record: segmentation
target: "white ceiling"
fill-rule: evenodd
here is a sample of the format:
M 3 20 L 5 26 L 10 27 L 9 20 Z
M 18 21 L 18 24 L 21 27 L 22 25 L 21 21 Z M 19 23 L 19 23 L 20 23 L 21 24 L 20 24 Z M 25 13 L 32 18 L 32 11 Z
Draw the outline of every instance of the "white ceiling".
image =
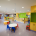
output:
M 1 8 L 0 6 L 0 12 L 4 13 L 18 13 L 23 12 L 21 13 L 25 12 L 30 12 L 31 6 L 36 5 L 36 0 L 9 0 L 11 1 L 5 0 L 0 0 L 0 4 Z M 22 8 L 23 7 L 25 8 Z M 14 10 L 13 11 L 13 9 L 14 9 Z M 15 11 L 16 9 L 16 12 Z M 28 11 L 28 10 L 29 10 L 30 11 Z

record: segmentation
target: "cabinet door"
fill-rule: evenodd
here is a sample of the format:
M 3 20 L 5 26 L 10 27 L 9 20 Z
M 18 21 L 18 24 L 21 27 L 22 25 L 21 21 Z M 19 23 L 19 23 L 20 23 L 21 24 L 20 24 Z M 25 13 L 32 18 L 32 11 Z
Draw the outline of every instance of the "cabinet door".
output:
M 34 23 L 33 26 L 33 30 L 36 31 L 36 23 Z
M 33 30 L 33 23 L 30 23 L 30 30 Z

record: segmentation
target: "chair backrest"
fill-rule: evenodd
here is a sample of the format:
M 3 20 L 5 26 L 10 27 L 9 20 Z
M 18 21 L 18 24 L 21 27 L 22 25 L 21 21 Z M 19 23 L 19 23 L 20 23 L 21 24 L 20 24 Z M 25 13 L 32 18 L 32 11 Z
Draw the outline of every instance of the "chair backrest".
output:
M 17 25 L 18 27 L 18 22 Z
M 9 28 L 9 25 L 7 25 L 7 28 Z
M 15 27 L 12 27 L 12 29 L 15 29 Z
M 7 24 L 10 24 L 10 22 L 7 22 Z

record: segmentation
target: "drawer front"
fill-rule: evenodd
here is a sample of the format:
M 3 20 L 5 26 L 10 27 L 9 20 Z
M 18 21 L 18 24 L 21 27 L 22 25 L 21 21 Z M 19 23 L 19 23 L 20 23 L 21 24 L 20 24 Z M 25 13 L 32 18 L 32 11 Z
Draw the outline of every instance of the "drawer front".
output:
M 36 31 L 36 23 L 34 23 L 33 26 L 33 30 Z
M 31 22 L 30 25 L 30 30 L 36 31 L 36 23 Z

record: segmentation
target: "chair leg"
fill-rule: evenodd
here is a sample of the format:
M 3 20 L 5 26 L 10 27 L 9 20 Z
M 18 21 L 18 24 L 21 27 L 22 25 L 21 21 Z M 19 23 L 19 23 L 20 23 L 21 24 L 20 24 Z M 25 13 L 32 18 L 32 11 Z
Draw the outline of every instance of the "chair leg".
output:
M 10 28 L 9 29 L 10 31 Z
M 12 33 L 12 28 L 11 31 Z
M 16 28 L 17 30 L 17 27 Z
M 6 28 L 6 30 L 8 29 L 10 28 Z
M 19 29 L 19 26 L 18 27 Z
M 14 28 L 14 32 L 15 34 L 15 30 Z
M 8 29 L 7 27 L 6 30 Z

